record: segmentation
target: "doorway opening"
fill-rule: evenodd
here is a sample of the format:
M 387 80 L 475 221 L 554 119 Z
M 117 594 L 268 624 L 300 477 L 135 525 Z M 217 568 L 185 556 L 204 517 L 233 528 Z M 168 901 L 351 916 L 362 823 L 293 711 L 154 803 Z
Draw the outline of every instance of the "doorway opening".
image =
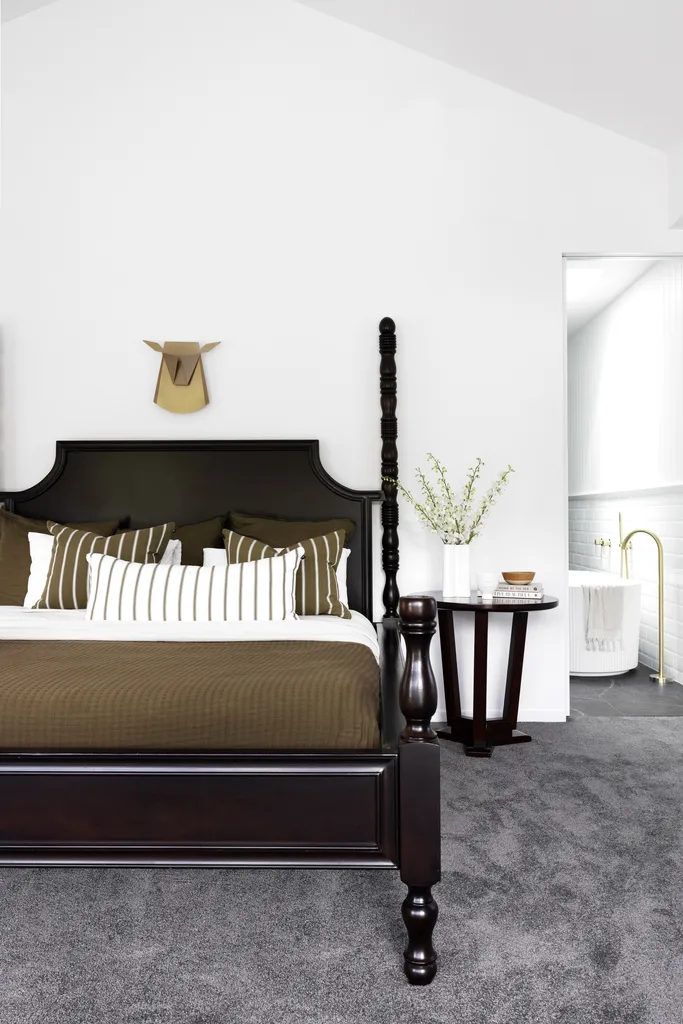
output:
M 568 479 L 570 705 L 572 717 L 599 716 L 683 715 L 683 546 L 683 257 L 679 256 L 565 257 L 568 405 Z

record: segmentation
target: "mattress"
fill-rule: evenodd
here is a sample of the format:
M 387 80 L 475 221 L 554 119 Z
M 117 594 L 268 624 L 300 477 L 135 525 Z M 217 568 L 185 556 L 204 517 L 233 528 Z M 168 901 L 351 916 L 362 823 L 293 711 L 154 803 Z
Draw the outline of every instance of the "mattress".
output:
M 371 623 L 356 612 L 350 621 L 324 616 L 274 623 L 90 623 L 81 612 L 36 611 L 4 606 L 0 611 L 0 750 L 109 751 L 342 750 L 377 749 L 379 745 L 379 676 L 377 639 Z
M 371 650 L 378 662 L 379 648 L 376 632 L 372 623 L 359 612 L 352 611 L 350 621 L 334 616 L 302 616 L 297 619 L 283 621 L 245 622 L 155 622 L 93 622 L 86 619 L 84 610 L 38 610 L 0 605 L 0 639 L 33 640 L 81 640 L 147 642 L 227 642 L 257 640 L 264 642 L 293 640 L 322 642 L 359 643 Z

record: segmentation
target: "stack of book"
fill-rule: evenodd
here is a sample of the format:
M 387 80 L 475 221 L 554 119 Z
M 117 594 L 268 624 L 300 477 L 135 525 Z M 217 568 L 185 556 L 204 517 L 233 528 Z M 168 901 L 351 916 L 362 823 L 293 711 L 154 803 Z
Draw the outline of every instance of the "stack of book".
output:
M 510 584 L 503 582 L 499 582 L 493 596 L 497 599 L 542 601 L 544 594 L 542 583 L 534 582 L 527 584 Z

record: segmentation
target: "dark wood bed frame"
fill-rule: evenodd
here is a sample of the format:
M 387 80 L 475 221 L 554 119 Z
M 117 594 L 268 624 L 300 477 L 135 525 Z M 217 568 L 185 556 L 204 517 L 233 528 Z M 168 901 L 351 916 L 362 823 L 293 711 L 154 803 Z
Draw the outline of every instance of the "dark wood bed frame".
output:
M 431 721 L 438 699 L 428 651 L 436 626 L 436 604 L 428 597 L 399 598 L 396 578 L 399 564 L 398 513 L 395 484 L 385 481 L 382 492 L 350 490 L 333 480 L 321 465 L 317 441 L 58 442 L 56 464 L 43 481 L 28 490 L 0 495 L 9 510 L 31 517 L 67 521 L 128 517 L 132 527 L 173 520 L 180 524 L 202 521 L 233 509 L 290 518 L 350 517 L 358 523 L 348 567 L 349 604 L 372 619 L 372 503 L 382 499 L 382 554 L 385 616 L 381 627 L 381 749 L 374 751 L 208 751 L 200 753 L 127 751 L 0 751 L 0 865 L 131 865 L 398 868 L 408 891 L 401 911 L 408 931 L 404 971 L 412 984 L 429 984 L 436 974 L 436 954 L 431 942 L 438 911 L 430 889 L 440 878 L 439 746 Z M 395 325 L 388 317 L 380 323 L 382 479 L 398 477 L 396 400 Z

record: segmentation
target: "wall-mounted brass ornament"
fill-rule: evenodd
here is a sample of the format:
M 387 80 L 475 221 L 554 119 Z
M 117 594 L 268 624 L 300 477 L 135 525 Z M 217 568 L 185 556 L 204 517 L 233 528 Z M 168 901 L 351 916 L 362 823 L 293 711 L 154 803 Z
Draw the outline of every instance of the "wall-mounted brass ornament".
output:
M 156 342 L 146 341 L 144 343 L 162 356 L 154 399 L 155 403 L 166 410 L 176 413 L 188 413 L 197 411 L 208 404 L 209 400 L 202 360 L 203 354 L 218 346 L 220 342 L 203 344 L 186 342 L 166 342 L 162 345 Z

